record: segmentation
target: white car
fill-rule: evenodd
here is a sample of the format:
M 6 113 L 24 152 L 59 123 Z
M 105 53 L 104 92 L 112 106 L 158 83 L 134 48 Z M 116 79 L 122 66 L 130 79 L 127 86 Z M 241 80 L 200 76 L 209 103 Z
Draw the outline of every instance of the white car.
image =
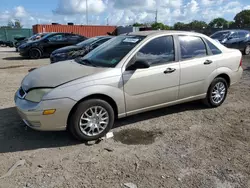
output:
M 99 138 L 106 134 L 112 128 L 115 119 L 167 106 L 195 100 L 204 99 L 212 107 L 218 107 L 224 102 L 229 87 L 240 80 L 243 70 L 241 66 L 243 56 L 239 50 L 229 49 L 204 35 L 191 32 L 169 31 L 151 31 L 131 33 L 115 37 L 92 51 L 84 57 L 69 61 L 65 61 L 40 68 L 32 71 L 25 77 L 15 97 L 16 106 L 23 120 L 31 127 L 38 130 L 64 130 L 68 128 L 73 135 L 80 140 L 91 140 Z

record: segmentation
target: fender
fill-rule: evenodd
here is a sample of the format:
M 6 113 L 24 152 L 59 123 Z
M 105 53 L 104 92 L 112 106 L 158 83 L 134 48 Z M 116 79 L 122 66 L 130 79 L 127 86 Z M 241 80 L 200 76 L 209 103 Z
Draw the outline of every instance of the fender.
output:
M 204 88 L 204 92 L 206 93 L 212 81 L 218 76 L 222 74 L 225 74 L 229 76 L 229 77 L 231 81 L 232 71 L 232 70 L 226 67 L 222 67 L 218 68 L 211 73 L 207 78 L 205 81 Z
M 90 86 L 82 88 L 78 90 L 71 96 L 69 97 L 76 101 L 80 101 L 80 100 L 92 95 L 98 94 L 105 95 L 111 98 L 116 102 L 118 113 L 118 117 L 123 117 L 126 115 L 126 111 L 124 95 L 123 88 L 119 88 L 109 85 L 92 85 L 94 86 Z

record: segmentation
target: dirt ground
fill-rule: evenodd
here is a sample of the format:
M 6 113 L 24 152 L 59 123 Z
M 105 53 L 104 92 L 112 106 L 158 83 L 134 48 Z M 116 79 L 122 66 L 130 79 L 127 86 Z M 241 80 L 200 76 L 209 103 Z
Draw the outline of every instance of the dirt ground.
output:
M 221 107 L 214 109 L 209 109 L 199 102 L 194 102 L 175 106 L 126 118 L 118 121 L 113 129 L 114 137 L 93 145 L 82 144 L 76 141 L 66 132 L 38 132 L 27 128 L 18 116 L 14 107 L 13 97 L 15 92 L 18 88 L 23 77 L 27 74 L 29 69 L 49 64 L 49 59 L 33 60 L 23 60 L 13 49 L 5 48 L 0 48 L 0 59 L 0 177 L 6 173 L 18 160 L 25 160 L 25 164 L 16 168 L 10 176 L 0 179 L 0 188 L 18 188 L 22 187 L 41 188 L 61 187 L 112 188 L 124 187 L 124 183 L 133 183 L 139 188 L 177 187 L 190 188 L 200 187 L 205 188 L 245 188 L 250 187 L 250 61 L 250 57 L 244 57 L 244 74 L 240 83 L 231 87 L 227 99 Z

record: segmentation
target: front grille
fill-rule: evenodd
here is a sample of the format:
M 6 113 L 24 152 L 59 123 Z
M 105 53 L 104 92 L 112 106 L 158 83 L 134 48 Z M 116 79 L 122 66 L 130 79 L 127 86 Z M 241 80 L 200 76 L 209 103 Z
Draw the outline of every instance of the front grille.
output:
M 24 98 L 26 94 L 26 92 L 21 88 L 23 87 L 20 87 L 19 92 L 19 96 L 22 98 Z

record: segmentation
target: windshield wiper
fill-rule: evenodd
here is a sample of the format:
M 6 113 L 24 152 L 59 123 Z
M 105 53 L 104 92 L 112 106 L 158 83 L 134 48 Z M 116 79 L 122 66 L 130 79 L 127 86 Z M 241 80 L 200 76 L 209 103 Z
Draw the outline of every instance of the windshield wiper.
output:
M 76 58 L 75 60 L 79 63 L 85 65 L 90 65 L 94 67 L 95 67 L 97 66 L 90 61 L 91 60 L 80 58 Z

